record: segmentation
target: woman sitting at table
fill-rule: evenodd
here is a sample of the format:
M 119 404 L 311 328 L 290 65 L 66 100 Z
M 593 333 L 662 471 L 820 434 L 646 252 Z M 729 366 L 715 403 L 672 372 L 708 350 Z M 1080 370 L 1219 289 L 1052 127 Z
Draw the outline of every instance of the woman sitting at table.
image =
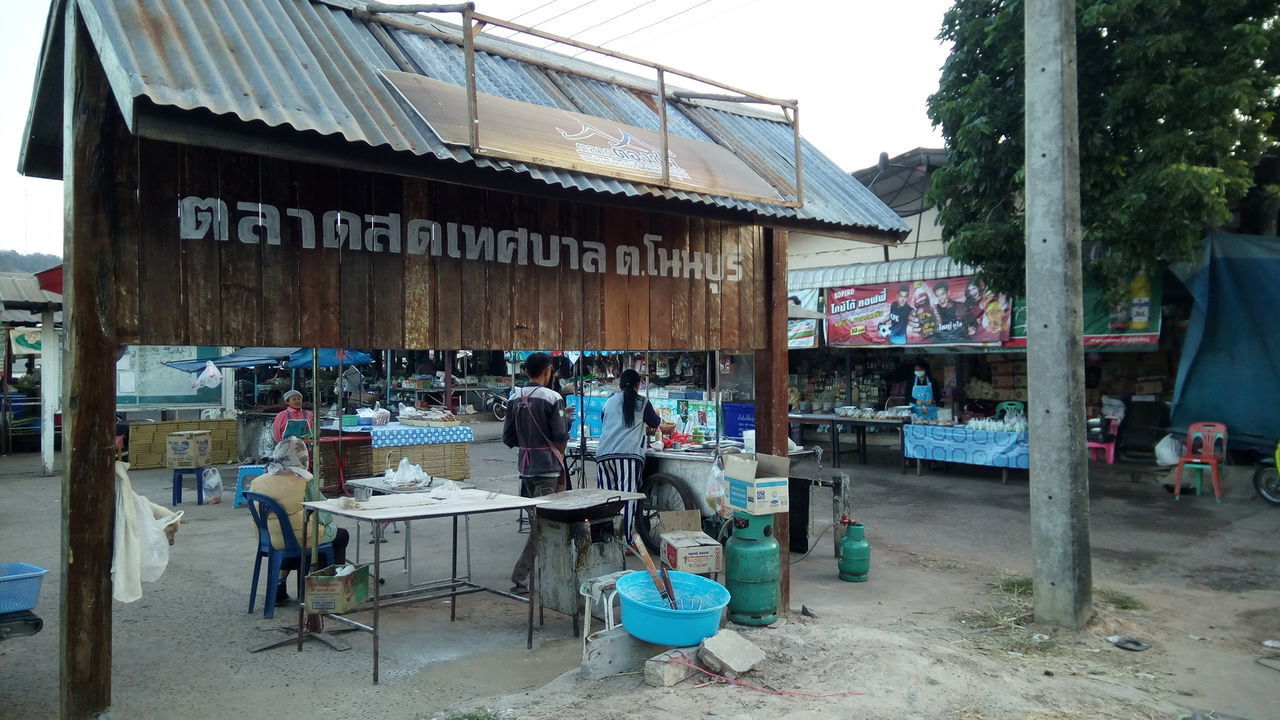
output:
M 295 420 L 301 420 L 306 422 L 307 434 L 310 435 L 314 426 L 314 422 L 312 412 L 302 409 L 303 398 L 302 393 L 297 390 L 291 389 L 284 394 L 282 398 L 287 407 L 275 416 L 272 429 L 274 439 L 277 443 L 281 442 L 288 427 L 289 422 Z
M 304 514 L 302 503 L 306 501 L 320 501 L 325 499 L 311 480 L 313 475 L 307 470 L 308 448 L 302 440 L 296 437 L 288 437 L 275 446 L 265 474 L 252 480 L 251 492 L 265 495 L 276 501 L 287 515 L 291 529 L 299 545 L 302 546 Z M 335 565 L 346 562 L 345 552 L 349 539 L 348 530 L 333 526 L 331 514 L 320 512 L 319 543 L 332 543 Z M 298 559 L 290 558 L 283 561 L 276 592 L 276 604 L 288 601 L 286 579 L 289 572 L 298 569 Z M 285 549 L 279 521 L 272 514 L 267 521 L 273 549 Z M 315 534 L 309 534 L 312 547 L 316 544 Z
M 911 405 L 911 410 L 916 418 L 927 420 L 938 420 L 938 405 L 941 398 L 937 382 L 930 376 L 928 365 L 923 361 L 918 361 L 915 365 L 910 389 Z

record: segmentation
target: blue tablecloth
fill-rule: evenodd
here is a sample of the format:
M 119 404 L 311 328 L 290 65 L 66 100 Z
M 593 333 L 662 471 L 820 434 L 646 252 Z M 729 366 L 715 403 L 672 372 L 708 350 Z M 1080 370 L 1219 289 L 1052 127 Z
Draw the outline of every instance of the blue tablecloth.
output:
M 398 423 L 390 423 L 383 426 L 372 426 L 369 430 L 373 448 L 396 447 L 417 445 L 457 443 L 473 442 L 475 434 L 470 426 L 441 427 L 431 427 L 409 426 Z
M 932 426 L 907 424 L 904 428 L 904 444 L 906 457 L 910 458 L 1007 468 L 1027 469 L 1029 465 L 1029 446 L 1027 434 L 1004 431 L 988 431 L 957 427 Z

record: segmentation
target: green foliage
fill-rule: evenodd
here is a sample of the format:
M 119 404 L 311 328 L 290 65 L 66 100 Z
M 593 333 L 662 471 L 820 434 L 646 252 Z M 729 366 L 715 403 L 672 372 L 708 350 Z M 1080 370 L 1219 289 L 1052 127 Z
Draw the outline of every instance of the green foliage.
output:
M 55 255 L 37 253 L 25 254 L 12 250 L 2 250 L 0 254 L 0 272 L 20 272 L 33 273 L 54 267 L 62 263 L 61 258 Z
M 1280 145 L 1280 5 L 1274 0 L 1077 0 L 1078 91 L 1083 239 L 1111 288 L 1120 288 L 1141 268 L 1152 272 L 1166 263 L 1196 260 L 1205 232 L 1230 222 L 1233 209 L 1249 192 L 1261 154 Z M 1024 281 L 1024 139 L 1023 0 L 958 0 L 945 17 L 939 38 L 953 45 L 936 93 L 929 98 L 929 116 L 943 131 L 951 162 L 933 175 L 932 200 L 937 204 L 952 257 L 981 268 L 986 280 L 1001 291 L 1022 293 Z

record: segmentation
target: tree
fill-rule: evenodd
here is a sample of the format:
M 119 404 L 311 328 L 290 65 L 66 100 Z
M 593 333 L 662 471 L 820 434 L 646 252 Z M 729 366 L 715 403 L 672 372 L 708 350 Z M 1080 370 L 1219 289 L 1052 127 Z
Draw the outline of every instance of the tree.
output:
M 1225 226 L 1252 186 L 1263 153 L 1280 148 L 1280 100 L 1280 4 L 1274 0 L 1077 0 L 1078 93 L 1083 240 L 1109 287 L 1118 290 L 1139 270 L 1153 272 L 1167 263 L 1196 260 L 1206 231 Z M 929 115 L 945 137 L 950 163 L 933 174 L 931 191 L 953 258 L 976 267 L 994 288 L 1020 294 L 1024 284 L 1024 131 L 1023 0 L 958 0 L 945 17 L 939 39 L 953 43 L 937 92 L 928 99 Z M 1275 185 L 1253 190 L 1274 199 Z

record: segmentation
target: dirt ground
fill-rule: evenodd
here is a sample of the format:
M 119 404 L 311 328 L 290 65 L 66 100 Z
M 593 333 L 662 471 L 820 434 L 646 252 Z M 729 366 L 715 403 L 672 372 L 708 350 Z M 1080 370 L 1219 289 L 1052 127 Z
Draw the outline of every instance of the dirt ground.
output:
M 336 653 L 310 640 L 302 654 L 289 647 L 253 654 L 246 651 L 297 619 L 294 604 L 270 620 L 246 612 L 254 540 L 247 512 L 224 504 L 196 506 L 190 490 L 181 508 L 187 512 L 167 573 L 134 604 L 114 603 L 114 717 L 131 718 L 335 717 L 427 718 L 442 717 L 552 717 L 913 718 L 1010 720 L 1175 718 L 1201 710 L 1215 718 L 1280 719 L 1280 673 L 1256 661 L 1280 654 L 1260 642 L 1280 638 L 1280 512 L 1253 497 L 1246 468 L 1233 469 L 1223 503 L 1195 496 L 1176 502 L 1159 486 L 1165 477 L 1096 467 L 1090 482 L 1094 585 L 1103 590 L 1092 626 L 1075 634 L 1029 624 L 1026 590 L 1014 577 L 1030 573 L 1027 480 L 969 468 L 903 475 L 889 452 L 881 452 L 868 465 L 843 468 L 853 477 L 855 516 L 866 524 L 874 555 L 869 583 L 845 583 L 837 579 L 831 532 L 818 539 L 808 557 L 792 556 L 792 612 L 772 628 L 738 629 L 766 651 L 766 662 L 742 679 L 756 690 L 696 677 L 669 689 L 649 688 L 636 673 L 588 682 L 576 677 L 580 648 L 566 618 L 549 612 L 530 652 L 524 649 L 525 606 L 483 595 L 458 599 L 458 622 L 449 623 L 447 601 L 393 608 L 384 617 L 380 685 L 370 684 L 370 636 L 345 634 L 353 650 Z M 60 482 L 38 477 L 36 455 L 0 458 L 0 558 L 57 567 Z M 47 622 L 43 633 L 0 643 L 0 717 L 39 718 L 57 716 L 59 583 L 56 569 L 46 579 L 37 611 Z M 512 513 L 476 517 L 471 526 L 475 578 L 503 588 L 523 540 Z M 446 569 L 448 526 L 440 522 L 413 528 L 415 580 L 441 576 Z M 494 442 L 473 445 L 472 473 L 480 487 L 514 490 L 511 453 Z M 131 473 L 135 488 L 158 502 L 169 503 L 169 478 L 163 470 Z M 814 490 L 813 536 L 829 525 L 829 493 Z M 1112 634 L 1131 635 L 1152 644 L 1144 653 L 1125 652 L 1104 641 Z M 388 589 L 405 586 L 400 564 L 387 564 Z M 405 533 L 383 546 L 386 554 L 400 555 Z M 367 535 L 350 547 L 370 559 Z M 492 438 L 494 428 L 479 427 L 480 438 Z

